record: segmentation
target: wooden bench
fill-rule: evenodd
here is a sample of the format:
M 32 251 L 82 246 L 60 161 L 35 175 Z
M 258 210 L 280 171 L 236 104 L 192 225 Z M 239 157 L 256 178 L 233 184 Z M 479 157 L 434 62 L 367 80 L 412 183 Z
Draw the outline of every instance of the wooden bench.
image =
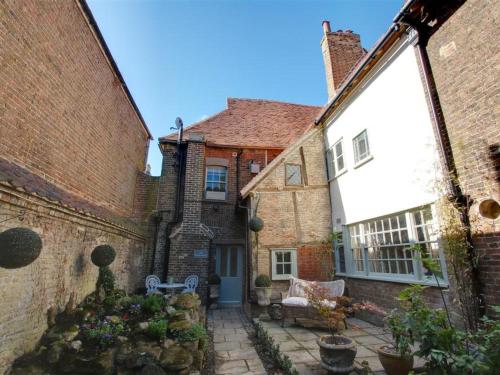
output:
M 314 282 L 293 278 L 290 281 L 290 286 L 288 292 L 282 292 L 282 299 L 281 303 L 282 307 L 282 320 L 281 325 L 284 326 L 287 320 L 292 320 L 296 323 L 305 327 L 310 328 L 314 327 L 321 328 L 327 328 L 327 324 L 321 316 L 315 307 L 308 302 L 305 289 L 312 286 L 313 283 L 323 288 L 327 288 L 331 290 L 331 296 L 334 297 L 342 296 L 344 292 L 345 286 L 344 280 L 338 280 L 326 282 Z

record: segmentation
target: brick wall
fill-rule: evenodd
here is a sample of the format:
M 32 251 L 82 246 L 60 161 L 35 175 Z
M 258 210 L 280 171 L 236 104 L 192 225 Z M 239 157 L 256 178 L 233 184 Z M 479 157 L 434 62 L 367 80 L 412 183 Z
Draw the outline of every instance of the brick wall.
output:
M 301 279 L 313 281 L 327 281 L 332 279 L 333 263 L 333 254 L 331 245 L 327 243 L 328 244 L 312 245 L 306 245 L 297 248 L 298 276 Z
M 17 269 L 8 269 L 0 268 L 0 300 L 2 301 L 0 311 L 0 373 L 4 373 L 15 358 L 34 348 L 47 327 L 47 310 L 53 305 L 63 309 L 71 293 L 75 291 L 78 302 L 95 289 L 99 269 L 91 263 L 90 254 L 97 245 L 109 244 L 116 250 L 117 256 L 111 267 L 117 279 L 117 286 L 131 292 L 143 285 L 145 273 L 144 262 L 146 249 L 145 238 L 108 222 L 81 214 L 75 211 L 24 192 L 12 188 L 4 183 L 0 183 L 0 232 L 15 227 L 28 227 L 39 234 L 44 244 L 39 258 L 28 266 Z
M 150 247 L 147 242 L 148 216 L 143 213 L 153 206 L 156 182 L 153 177 L 143 175 L 149 140 L 148 134 L 92 31 L 77 1 L 28 1 L 4 1 L 0 3 L 0 43 L 1 47 L 0 94 L 0 231 L 19 226 L 31 228 L 42 237 L 43 247 L 40 257 L 29 266 L 13 270 L 0 268 L 0 373 L 4 372 L 16 357 L 34 348 L 46 327 L 46 311 L 52 305 L 63 308 L 72 292 L 76 293 L 78 302 L 95 289 L 98 269 L 90 262 L 90 254 L 97 245 L 108 244 L 115 248 L 117 256 L 111 267 L 117 277 L 117 286 L 130 292 L 142 286 L 147 272 Z
M 478 216 L 478 205 L 482 200 L 490 198 L 500 201 L 500 144 L 499 107 L 495 103 L 500 87 L 498 79 L 499 51 L 496 39 L 500 15 L 500 9 L 495 1 L 469 0 L 456 11 L 448 20 L 431 38 L 427 48 L 451 144 L 453 156 L 458 172 L 459 183 L 464 193 L 472 198 L 474 203 L 471 209 L 471 219 L 474 235 L 474 247 L 478 250 L 480 272 L 487 304 L 500 304 L 500 240 L 499 221 L 493 222 Z
M 308 138 L 293 145 L 282 154 L 274 167 L 256 186 L 251 189 L 252 201 L 251 205 L 255 209 L 258 199 L 258 206 L 256 215 L 264 220 L 264 229 L 258 233 L 258 247 L 256 235 L 252 234 L 252 279 L 258 274 L 266 274 L 271 275 L 271 248 L 298 248 L 298 275 L 310 279 L 326 279 L 323 270 L 317 265 L 313 259 L 319 256 L 313 249 L 323 249 L 322 242 L 326 240 L 331 232 L 331 215 L 324 154 L 324 143 L 321 129 L 314 129 Z M 302 186 L 285 186 L 285 163 L 301 164 L 302 168 L 303 180 L 308 182 Z M 273 283 L 274 294 L 287 288 L 288 282 L 274 282 Z
M 9 0 L 0 2 L 0 40 L 2 58 L 0 80 L 0 156 L 19 164 L 59 186 L 99 205 L 106 207 L 120 215 L 131 215 L 137 171 L 144 171 L 148 142 L 148 135 L 97 41 L 87 23 L 77 1 L 19 1 Z

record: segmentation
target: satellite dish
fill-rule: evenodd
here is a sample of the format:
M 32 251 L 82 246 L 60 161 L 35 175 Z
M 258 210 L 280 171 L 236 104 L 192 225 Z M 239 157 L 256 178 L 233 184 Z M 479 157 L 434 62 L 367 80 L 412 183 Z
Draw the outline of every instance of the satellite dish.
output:
M 177 129 L 179 129 L 183 127 L 183 122 L 181 118 L 179 117 L 177 117 L 175 121 L 175 126 L 176 124 Z

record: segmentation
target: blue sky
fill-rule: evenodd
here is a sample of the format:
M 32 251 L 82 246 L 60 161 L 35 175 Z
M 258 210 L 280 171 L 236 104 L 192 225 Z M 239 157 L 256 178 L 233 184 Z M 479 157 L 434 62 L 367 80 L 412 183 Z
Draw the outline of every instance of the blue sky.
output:
M 170 133 L 176 117 L 180 116 L 187 125 L 224 109 L 227 97 L 258 98 L 322 106 L 328 100 L 320 44 L 322 33 L 322 20 L 329 20 L 333 31 L 340 29 L 350 29 L 360 34 L 363 46 L 368 50 L 386 30 L 402 4 L 402 0 L 217 0 L 190 1 L 146 0 L 141 1 L 87 0 L 112 54 L 144 118 L 155 138 L 150 147 L 149 160 L 154 175 L 160 174 L 161 158 L 156 138 Z

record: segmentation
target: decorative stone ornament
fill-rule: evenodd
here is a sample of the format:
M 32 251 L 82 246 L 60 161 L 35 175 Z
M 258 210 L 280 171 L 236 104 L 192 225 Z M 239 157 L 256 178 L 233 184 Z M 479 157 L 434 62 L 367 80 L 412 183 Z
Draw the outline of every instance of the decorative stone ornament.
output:
M 258 232 L 262 230 L 264 226 L 264 223 L 262 219 L 256 216 L 255 216 L 249 220 L 249 226 L 250 230 L 255 231 L 253 232 Z
M 93 251 L 91 255 L 91 259 L 94 264 L 99 267 L 105 267 L 110 265 L 114 260 L 116 256 L 116 252 L 111 246 L 107 245 L 98 245 Z
M 42 241 L 39 235 L 30 229 L 19 227 L 17 228 L 12 228 L 0 233 L 0 267 L 11 269 L 21 268 L 30 264 L 37 259 L 40 254 L 42 247 Z
M 481 216 L 488 219 L 495 220 L 500 217 L 500 203 L 493 199 L 487 199 L 482 201 L 479 205 L 479 212 Z

